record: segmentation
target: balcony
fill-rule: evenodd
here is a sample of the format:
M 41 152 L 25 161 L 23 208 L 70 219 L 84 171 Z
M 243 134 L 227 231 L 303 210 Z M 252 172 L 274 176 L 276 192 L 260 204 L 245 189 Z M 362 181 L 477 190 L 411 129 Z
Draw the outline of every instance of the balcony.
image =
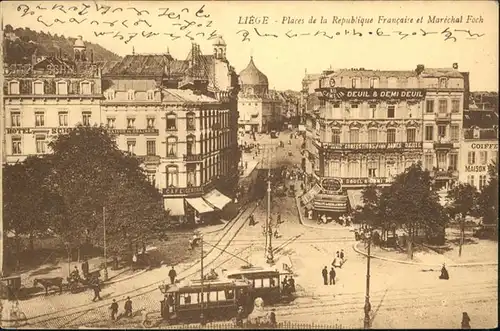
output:
M 439 113 L 435 113 L 435 118 L 437 122 L 450 122 L 451 120 L 451 113 L 441 113 L 437 112 Z
M 447 139 L 439 139 L 439 141 L 438 142 L 434 142 L 434 149 L 439 150 L 449 150 L 453 148 L 454 146 L 453 142 Z
M 202 162 L 202 154 L 192 154 L 188 155 L 184 154 L 183 157 L 184 162 L 191 163 L 195 163 Z
M 435 178 L 436 179 L 449 179 L 458 178 L 458 172 L 459 171 L 450 169 L 446 170 L 439 168 L 440 169 L 435 168 L 431 173 L 431 176 Z
M 152 165 L 156 165 L 160 164 L 160 156 L 154 155 L 143 155 L 141 156 L 136 156 L 141 162 L 142 163 L 148 165 L 148 164 Z

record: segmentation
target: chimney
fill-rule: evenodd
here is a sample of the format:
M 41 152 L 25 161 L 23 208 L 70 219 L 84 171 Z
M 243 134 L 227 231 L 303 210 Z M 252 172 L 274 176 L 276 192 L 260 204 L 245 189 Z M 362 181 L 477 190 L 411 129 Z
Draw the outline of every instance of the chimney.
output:
M 452 66 L 454 70 L 458 70 L 458 63 L 453 63 L 453 66 Z
M 416 69 L 415 70 L 418 76 L 419 75 L 425 70 L 425 68 L 423 64 L 422 64 L 418 64 Z

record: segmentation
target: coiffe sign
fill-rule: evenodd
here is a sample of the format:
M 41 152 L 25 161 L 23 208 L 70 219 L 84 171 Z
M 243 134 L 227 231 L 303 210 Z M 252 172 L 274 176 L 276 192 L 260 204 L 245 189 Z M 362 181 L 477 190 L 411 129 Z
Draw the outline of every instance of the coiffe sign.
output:
M 425 98 L 426 91 L 422 89 L 357 89 L 335 88 L 327 88 L 325 89 L 320 89 L 323 96 L 327 98 L 336 100 L 357 99 L 396 99 L 400 100 L 413 99 L 421 99 Z

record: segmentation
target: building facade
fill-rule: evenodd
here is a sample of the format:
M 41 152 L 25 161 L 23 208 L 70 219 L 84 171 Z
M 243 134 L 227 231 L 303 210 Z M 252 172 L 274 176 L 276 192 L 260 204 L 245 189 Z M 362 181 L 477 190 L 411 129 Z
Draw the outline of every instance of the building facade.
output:
M 240 72 L 239 76 L 241 89 L 238 98 L 238 111 L 239 113 L 238 124 L 240 131 L 249 132 L 267 132 L 271 130 L 276 129 L 279 125 L 281 117 L 281 101 L 270 93 L 268 80 L 267 76 L 260 71 L 255 65 L 252 57 L 247 67 Z
M 488 166 L 494 162 L 498 163 L 498 151 L 499 147 L 498 138 L 498 122 L 499 120 L 498 113 L 492 110 L 466 110 L 464 114 L 463 130 L 461 148 L 461 167 L 459 173 L 461 182 L 468 183 L 480 190 L 488 183 L 489 179 Z
M 361 69 L 339 70 L 324 72 L 318 81 L 315 96 L 318 100 L 319 106 L 313 108 L 306 114 L 306 151 L 305 170 L 310 176 L 311 191 L 303 196 L 303 204 L 318 212 L 343 213 L 361 204 L 361 190 L 372 183 L 381 186 L 390 185 L 394 178 L 412 164 L 423 160 L 425 139 L 424 122 L 436 127 L 440 117 L 432 113 L 432 119 L 424 119 L 426 100 L 435 99 L 442 90 L 434 91 L 434 77 L 450 79 L 457 76 L 453 70 L 439 71 L 418 66 L 414 71 L 377 71 Z M 433 144 L 436 138 L 432 136 L 428 148 L 434 155 L 441 146 Z M 463 84 L 460 92 L 452 97 L 463 98 Z M 446 89 L 446 96 L 451 92 Z M 446 101 L 451 103 L 451 96 Z

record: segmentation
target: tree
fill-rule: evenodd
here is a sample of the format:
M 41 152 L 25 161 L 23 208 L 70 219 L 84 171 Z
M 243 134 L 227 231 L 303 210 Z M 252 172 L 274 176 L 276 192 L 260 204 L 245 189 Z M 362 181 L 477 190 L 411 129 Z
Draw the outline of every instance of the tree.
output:
M 498 166 L 497 162 L 494 162 L 488 166 L 488 170 L 489 180 L 486 186 L 483 187 L 479 194 L 478 201 L 478 210 L 479 214 L 482 218 L 483 224 L 498 224 Z
M 409 167 L 402 173 L 397 176 L 387 192 L 386 197 L 386 205 L 390 206 L 387 216 L 392 219 L 404 230 L 408 237 L 408 255 L 413 259 L 413 244 L 416 238 L 423 230 L 427 237 L 436 235 L 444 231 L 445 220 L 442 206 L 439 203 L 439 198 L 437 193 L 432 188 L 432 182 L 429 172 L 422 170 L 421 164 L 419 163 Z

